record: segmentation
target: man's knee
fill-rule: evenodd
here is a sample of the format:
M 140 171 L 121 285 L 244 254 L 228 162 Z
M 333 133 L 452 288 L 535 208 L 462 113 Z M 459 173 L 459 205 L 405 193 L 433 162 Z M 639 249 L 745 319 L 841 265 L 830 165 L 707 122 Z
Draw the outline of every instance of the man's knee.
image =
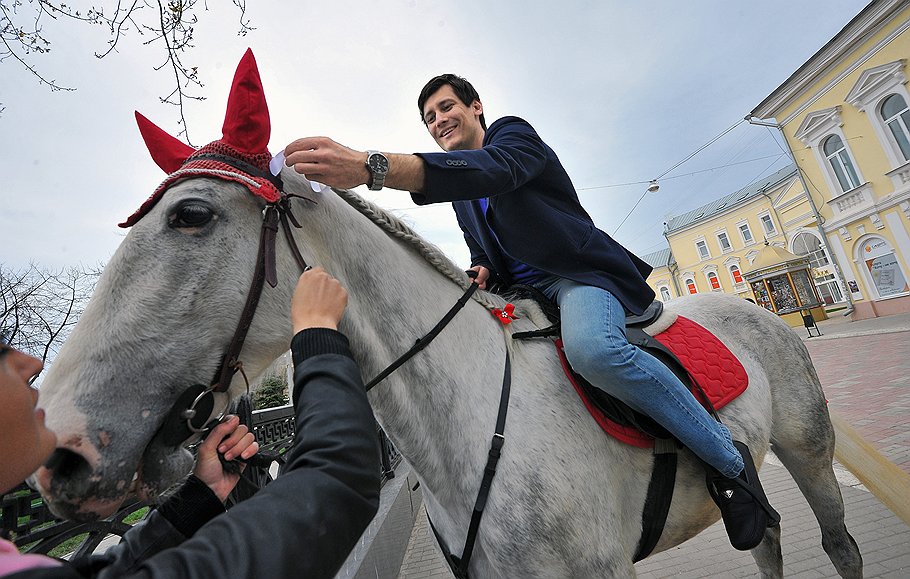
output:
M 602 343 L 583 342 L 579 343 L 566 343 L 564 347 L 566 357 L 573 369 L 594 384 L 602 380 L 618 378 L 627 364 L 631 363 L 633 353 L 628 350 L 635 347 L 628 344 L 617 347 Z

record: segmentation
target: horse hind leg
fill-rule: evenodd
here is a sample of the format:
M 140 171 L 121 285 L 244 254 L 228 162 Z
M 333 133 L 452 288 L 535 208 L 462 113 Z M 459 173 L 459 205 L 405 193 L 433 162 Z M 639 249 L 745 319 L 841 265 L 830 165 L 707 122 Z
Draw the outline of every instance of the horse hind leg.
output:
M 835 435 L 822 388 L 805 345 L 787 325 L 776 318 L 758 314 L 757 309 L 750 308 L 744 322 L 737 327 L 763 327 L 761 343 L 763 348 L 752 350 L 757 360 L 763 360 L 762 366 L 770 386 L 773 416 L 770 440 L 772 449 L 790 473 L 812 510 L 820 526 L 823 547 L 842 578 L 862 578 L 862 558 L 856 543 L 845 527 L 845 510 L 841 491 L 833 470 Z M 777 354 L 768 358 L 767 351 L 772 351 Z M 767 558 L 766 554 L 758 552 L 757 557 Z M 747 344 L 755 342 L 751 334 Z
M 845 526 L 845 510 L 842 495 L 832 467 L 834 438 L 832 429 L 828 444 L 797 453 L 776 444 L 772 444 L 772 449 L 793 477 L 797 485 L 809 504 L 818 521 L 821 531 L 823 548 L 842 577 L 851 579 L 863 577 L 863 564 L 859 548 Z M 826 414 L 825 421 L 831 426 Z
M 759 545 L 750 551 L 761 573 L 762 579 L 779 579 L 783 577 L 783 563 L 780 538 L 781 534 L 780 525 L 766 529 L 763 539 Z
M 862 558 L 857 544 L 845 527 L 845 509 L 842 495 L 833 468 L 835 435 L 825 404 L 820 395 L 821 389 L 813 370 L 811 374 L 816 387 L 803 393 L 814 391 L 819 393 L 818 400 L 812 401 L 816 396 L 808 395 L 801 401 L 798 397 L 790 400 L 786 428 L 778 428 L 776 416 L 775 432 L 772 436 L 772 449 L 790 473 L 815 515 L 821 530 L 823 548 L 842 577 L 851 579 L 863 577 Z

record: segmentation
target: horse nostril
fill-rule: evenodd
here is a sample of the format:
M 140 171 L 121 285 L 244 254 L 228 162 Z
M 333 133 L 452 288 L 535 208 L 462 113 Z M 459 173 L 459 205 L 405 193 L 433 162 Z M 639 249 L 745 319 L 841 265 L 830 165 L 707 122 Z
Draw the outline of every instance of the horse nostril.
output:
M 44 465 L 48 470 L 53 471 L 54 478 L 62 478 L 66 479 L 87 476 L 91 473 L 91 468 L 86 459 L 77 453 L 65 448 L 57 448 L 51 455 Z

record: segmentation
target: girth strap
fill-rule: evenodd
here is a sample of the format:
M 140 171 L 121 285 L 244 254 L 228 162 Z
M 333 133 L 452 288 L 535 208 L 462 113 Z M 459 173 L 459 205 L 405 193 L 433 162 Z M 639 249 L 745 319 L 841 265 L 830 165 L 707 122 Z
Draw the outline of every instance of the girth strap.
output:
M 677 442 L 673 439 L 656 439 L 653 452 L 654 456 L 654 464 L 642 513 L 642 532 L 633 561 L 637 562 L 647 557 L 656 545 L 665 526 L 674 491 L 677 466 Z

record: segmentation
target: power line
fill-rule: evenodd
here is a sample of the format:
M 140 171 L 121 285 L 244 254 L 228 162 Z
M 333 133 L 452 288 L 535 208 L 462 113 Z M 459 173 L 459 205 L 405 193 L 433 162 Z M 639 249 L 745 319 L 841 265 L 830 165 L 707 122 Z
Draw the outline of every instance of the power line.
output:
M 672 167 L 657 177 L 656 179 L 659 180 L 692 158 L 700 152 L 736 128 L 736 127 L 745 122 L 745 120 L 741 119 L 700 147 L 691 153 Z
M 652 181 L 657 181 L 665 176 L 686 162 L 718 140 L 736 128 L 736 127 L 745 122 L 745 119 L 741 119 L 697 149 L 678 162 Z M 649 190 L 645 190 L 628 213 L 614 230 L 613 235 L 615 236 L 618 231 L 631 215 L 647 194 Z
M 664 178 L 664 182 L 672 180 L 731 167 L 771 158 L 779 158 L 781 154 L 775 154 L 734 162 L 718 166 Z M 640 181 L 634 182 L 589 187 L 579 188 L 576 191 L 582 191 L 617 187 L 641 184 L 647 184 L 651 181 Z

